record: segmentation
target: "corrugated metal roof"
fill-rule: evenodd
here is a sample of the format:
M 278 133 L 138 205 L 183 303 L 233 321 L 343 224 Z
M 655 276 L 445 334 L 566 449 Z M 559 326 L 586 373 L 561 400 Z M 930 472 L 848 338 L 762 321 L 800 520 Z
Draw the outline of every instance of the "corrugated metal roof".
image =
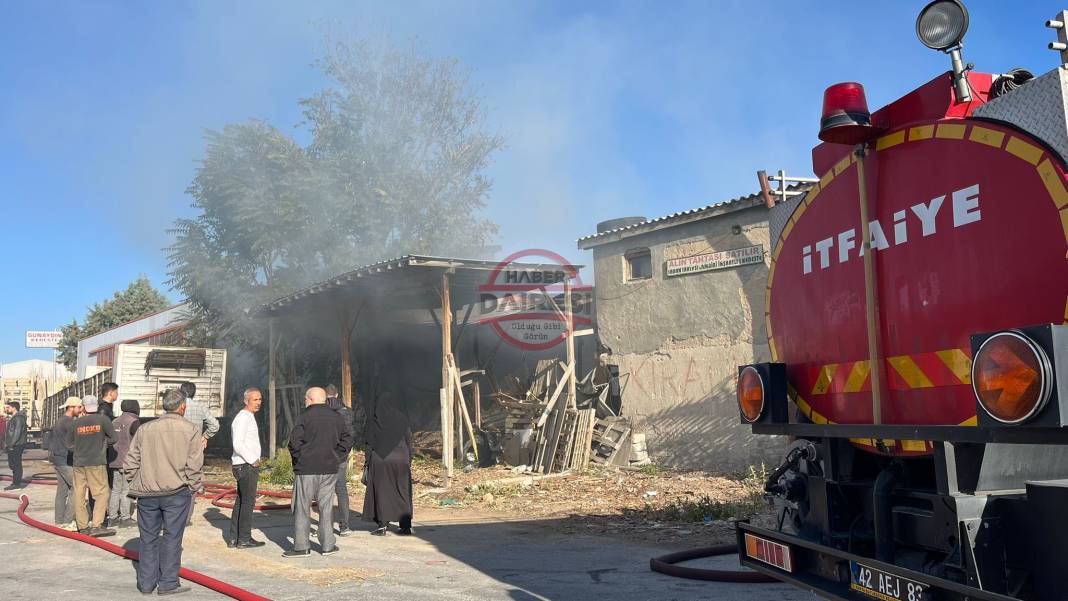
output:
M 701 207 L 674 213 L 635 224 L 578 238 L 577 242 L 582 242 L 626 231 L 636 230 L 647 227 L 653 224 L 659 224 L 713 210 L 729 208 L 733 205 L 752 204 L 752 201 L 758 199 L 763 202 L 760 192 Z M 746 208 L 741 205 L 737 208 Z
M 671 214 L 630 225 L 582 237 L 576 241 L 580 246 L 584 243 L 617 234 L 620 238 L 641 233 L 646 230 L 665 225 L 669 225 L 673 221 L 693 221 L 701 218 L 701 213 L 709 213 L 709 217 L 720 215 L 732 211 L 763 205 L 764 201 L 762 194 L 758 192 L 725 201 Z M 793 191 L 810 189 L 810 184 L 793 184 L 787 188 Z
M 188 303 L 180 303 L 133 321 L 121 324 L 78 341 L 77 376 L 79 380 L 86 377 L 86 368 L 90 366 L 90 352 L 101 348 L 150 335 L 154 333 L 174 326 L 179 323 L 183 314 L 189 307 Z
M 369 264 L 330 278 L 272 301 L 253 310 L 251 315 L 264 318 L 305 297 L 341 288 L 357 280 L 379 276 L 408 268 L 429 268 L 452 269 L 463 271 L 487 272 L 496 269 L 502 265 L 501 261 L 452 258 L 422 255 L 405 255 L 405 256 Z M 542 264 L 513 262 L 508 265 L 526 269 L 559 269 L 561 265 L 548 263 Z M 574 265 L 577 270 L 583 265 Z

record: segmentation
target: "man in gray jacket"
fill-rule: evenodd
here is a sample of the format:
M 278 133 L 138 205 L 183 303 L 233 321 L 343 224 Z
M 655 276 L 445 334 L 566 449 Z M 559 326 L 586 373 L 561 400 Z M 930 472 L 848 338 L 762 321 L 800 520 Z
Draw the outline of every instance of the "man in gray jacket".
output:
M 181 566 L 182 540 L 191 508 L 193 493 L 202 487 L 203 439 L 199 428 L 184 419 L 185 397 L 181 391 L 172 388 L 166 392 L 163 399 L 164 416 L 140 426 L 132 441 L 123 466 L 130 484 L 130 495 L 138 499 L 137 521 L 140 541 L 140 554 L 137 573 L 137 589 L 143 593 L 150 593 L 154 590 L 161 595 L 189 592 L 189 587 L 180 585 L 178 574 Z

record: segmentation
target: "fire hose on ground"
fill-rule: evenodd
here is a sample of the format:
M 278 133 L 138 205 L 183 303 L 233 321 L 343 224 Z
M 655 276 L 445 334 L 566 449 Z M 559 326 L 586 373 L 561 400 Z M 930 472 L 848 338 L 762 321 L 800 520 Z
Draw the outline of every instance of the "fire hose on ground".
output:
M 682 562 L 696 559 L 737 553 L 737 546 L 733 544 L 699 548 L 665 555 L 650 559 L 650 569 L 671 576 L 700 580 L 745 583 L 759 583 L 778 582 L 773 578 L 756 572 L 746 571 L 705 569 L 675 565 Z M 31 518 L 24 513 L 29 503 L 28 497 L 0 492 L 0 497 L 22 501 L 18 511 L 19 518 L 29 525 L 56 535 L 90 544 L 125 558 L 137 561 L 137 553 L 90 536 L 64 530 Z M 181 568 L 180 577 L 241 601 L 258 601 L 266 598 L 186 568 Z M 223 499 L 237 494 L 237 488 L 217 484 L 205 483 L 205 493 L 197 496 L 211 499 L 213 506 L 232 509 L 234 505 Z M 56 485 L 55 477 L 43 477 L 35 474 L 27 483 L 45 485 Z M 275 498 L 291 498 L 291 493 L 274 491 L 257 490 L 257 495 Z M 274 510 L 289 509 L 291 504 L 256 504 L 255 510 Z M 11 481 L 11 476 L 0 476 L 1 481 Z
M 0 497 L 20 501 L 17 514 L 21 521 L 32 527 L 55 535 L 89 544 L 129 560 L 138 561 L 139 553 L 108 542 L 81 533 L 68 531 L 32 518 L 25 513 L 29 503 L 29 496 L 0 492 Z M 240 601 L 271 601 L 267 598 L 193 570 L 182 567 L 179 572 L 180 577 Z M 221 500 L 236 493 L 236 488 L 213 484 L 206 484 L 205 489 L 207 493 L 199 496 L 211 498 L 213 505 L 225 508 L 232 508 L 233 504 Z M 57 485 L 54 478 L 43 478 L 39 475 L 35 475 L 23 483 L 46 485 Z M 289 493 L 269 491 L 257 491 L 258 495 L 280 498 L 291 498 Z M 289 509 L 289 504 L 270 504 L 268 505 L 256 505 L 256 509 Z M 0 476 L 0 480 L 7 481 L 13 480 L 10 476 Z
M 734 554 L 738 551 L 737 545 L 733 543 L 709 547 L 705 547 L 672 553 L 650 559 L 650 568 L 654 571 L 676 577 L 700 580 L 743 583 L 773 583 L 779 581 L 764 574 L 753 571 L 723 570 L 697 568 L 675 565 L 681 562 L 702 558 Z

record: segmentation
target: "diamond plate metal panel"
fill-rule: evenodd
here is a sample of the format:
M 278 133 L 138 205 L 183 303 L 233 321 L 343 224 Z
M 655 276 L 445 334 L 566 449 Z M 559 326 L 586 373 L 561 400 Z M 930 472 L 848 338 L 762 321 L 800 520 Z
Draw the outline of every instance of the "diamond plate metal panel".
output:
M 973 116 L 1001 121 L 1017 127 L 1044 142 L 1065 161 L 1068 155 L 1068 70 L 1058 67 L 1013 91 L 988 102 L 974 111 Z
M 782 232 L 794 211 L 797 207 L 804 199 L 807 194 L 792 197 L 780 204 L 776 204 L 769 212 L 769 223 L 772 245 L 772 252 L 777 247 L 780 236 Z

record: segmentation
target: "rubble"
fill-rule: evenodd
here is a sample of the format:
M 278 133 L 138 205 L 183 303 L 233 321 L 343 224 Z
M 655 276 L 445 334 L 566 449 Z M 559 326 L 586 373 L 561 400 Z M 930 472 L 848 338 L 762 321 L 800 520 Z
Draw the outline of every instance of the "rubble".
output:
M 609 465 L 648 464 L 644 436 L 633 436 L 629 421 L 610 406 L 611 385 L 607 371 L 600 367 L 594 368 L 576 383 L 576 398 L 570 400 L 564 392 L 565 386 L 571 375 L 569 366 L 557 359 L 539 361 L 526 386 L 515 377 L 487 396 L 494 405 L 483 414 L 482 430 L 490 434 L 496 442 L 500 461 L 517 468 L 529 466 L 530 471 L 545 473 L 585 470 L 590 464 Z

